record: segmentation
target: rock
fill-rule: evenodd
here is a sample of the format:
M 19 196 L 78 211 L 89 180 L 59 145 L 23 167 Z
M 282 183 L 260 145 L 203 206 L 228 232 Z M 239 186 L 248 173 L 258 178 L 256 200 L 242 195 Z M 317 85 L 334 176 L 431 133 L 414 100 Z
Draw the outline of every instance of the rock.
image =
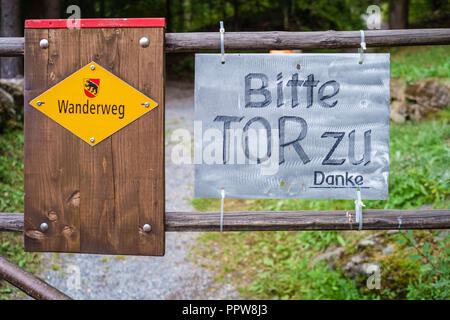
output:
M 397 123 L 401 123 L 405 122 L 406 118 L 406 112 L 407 108 L 404 102 L 396 100 L 391 103 L 390 118 L 393 121 Z
M 427 78 L 411 83 L 407 84 L 404 92 L 406 99 L 412 100 L 423 107 L 430 108 L 435 108 L 442 109 L 450 105 L 450 84 L 443 84 L 437 79 L 431 78 Z
M 349 262 L 348 262 L 344 265 L 343 269 L 351 278 L 355 278 L 359 275 L 362 275 L 367 274 L 367 271 L 372 269 L 369 269 L 374 267 L 371 265 L 378 265 L 378 263 L 363 263 L 367 258 L 362 255 L 357 255 L 353 257 L 352 257 Z
M 385 255 L 389 255 L 393 253 L 394 245 L 392 244 L 388 244 L 384 249 L 383 247 L 382 253 Z
M 399 231 L 399 230 L 389 230 L 385 233 L 389 235 L 395 234 L 400 232 Z
M 441 232 L 435 237 L 434 237 L 433 241 L 437 243 L 438 242 L 443 241 L 445 238 L 450 232 L 449 230 L 446 230 Z
M 1 88 L 11 94 L 14 99 L 14 103 L 19 106 L 23 106 L 24 98 L 24 79 L 22 78 L 18 78 L 14 79 L 0 79 L 0 88 Z
M 342 254 L 344 252 L 344 248 L 342 247 L 340 247 L 330 252 L 326 252 L 317 256 L 314 260 L 314 262 L 318 262 L 324 260 L 325 260 L 328 262 L 332 261 L 333 263 L 334 261 L 334 260 L 339 258 Z
M 11 124 L 23 121 L 23 109 L 24 97 L 23 93 L 24 83 L 23 77 L 19 79 L 0 79 L 0 130 Z
M 360 248 L 364 248 L 370 246 L 375 246 L 375 244 L 376 244 L 374 240 L 368 239 L 363 239 L 359 241 L 357 245 Z
M 427 115 L 443 109 L 450 105 L 450 84 L 441 83 L 440 79 L 429 78 L 410 83 L 408 83 L 405 87 L 399 79 L 392 78 L 390 91 L 391 99 L 390 119 L 395 122 L 401 123 L 409 119 L 419 121 Z
M 360 265 L 358 270 L 359 272 L 359 274 L 366 274 L 373 273 L 375 269 L 376 270 L 379 269 L 379 263 L 365 263 L 361 265 Z
M 6 107 L 13 108 L 14 104 L 14 99 L 11 94 L 4 90 L 5 89 L 0 88 L 0 103 L 5 106 L 3 109 L 6 109 Z M 14 110 L 11 111 L 14 112 Z
M 404 91 L 405 87 L 402 79 L 395 78 L 391 78 L 390 81 L 390 96 L 391 100 L 404 101 L 405 99 Z
M 358 264 L 362 262 L 363 262 L 363 257 L 359 255 L 355 256 L 350 259 L 350 262 L 354 264 Z
M 10 120 L 15 119 L 16 112 L 16 108 L 15 106 L 13 97 L 7 92 L 1 88 L 0 89 L 0 128 L 2 129 L 6 127 Z

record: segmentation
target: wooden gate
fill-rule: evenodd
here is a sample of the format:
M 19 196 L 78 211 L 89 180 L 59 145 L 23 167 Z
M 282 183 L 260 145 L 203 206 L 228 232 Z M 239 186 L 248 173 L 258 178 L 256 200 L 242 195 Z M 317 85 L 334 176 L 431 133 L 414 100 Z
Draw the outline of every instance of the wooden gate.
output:
M 67 20 L 27 20 L 25 26 L 25 137 L 24 181 L 25 185 L 25 249 L 31 251 L 50 251 L 91 253 L 164 255 L 164 211 L 165 206 L 164 165 L 164 19 L 94 19 L 81 21 L 81 28 L 67 28 Z M 27 103 L 92 61 L 103 67 L 133 87 L 155 100 L 158 106 L 97 144 L 90 145 L 44 114 L 46 105 L 34 107 Z M 101 94 L 108 81 L 101 78 L 98 87 L 98 97 L 91 98 L 91 102 L 106 98 Z M 72 90 L 78 90 L 84 97 L 82 81 Z M 143 38 L 148 39 L 151 45 L 141 46 L 139 42 Z M 143 231 L 143 225 L 151 225 L 151 232 Z M 39 43 L 46 40 L 48 44 L 43 46 Z M 141 104 L 132 107 L 145 109 Z
M 0 231 L 12 231 L 25 232 L 26 249 L 38 251 L 100 252 L 162 255 L 164 251 L 164 231 L 219 231 L 219 212 L 164 212 L 164 152 L 163 148 L 164 86 L 163 81 L 155 84 L 147 74 L 154 74 L 163 79 L 165 53 L 182 52 L 219 51 L 220 47 L 219 33 L 165 33 L 161 25 L 124 25 L 126 20 L 84 19 L 81 24 L 87 28 L 72 30 L 54 27 L 67 20 L 28 22 L 24 38 L 0 38 L 0 56 L 25 56 L 27 82 L 25 88 L 26 102 L 90 61 L 97 61 L 135 87 L 158 100 L 161 107 L 150 116 L 140 119 L 114 136 L 98 149 L 93 149 L 26 104 L 25 109 L 26 151 L 25 168 L 26 179 L 39 172 L 44 179 L 26 182 L 25 207 L 32 215 L 18 213 L 0 213 Z M 354 211 L 296 211 L 292 212 L 226 212 L 223 224 L 223 231 L 298 230 L 358 230 Z M 264 49 L 318 49 L 359 48 L 361 39 L 359 31 L 325 32 L 230 32 L 225 35 L 225 48 L 229 50 Z M 438 229 L 450 228 L 450 210 L 425 210 L 364 210 L 363 229 L 371 230 L 392 229 Z M 412 29 L 408 30 L 365 30 L 366 47 L 383 47 L 450 44 L 450 29 Z M 0 262 L 0 276 L 36 298 L 63 299 L 67 297 L 32 276 L 17 269 L 3 258 Z M 138 187 L 130 183 L 129 177 L 134 177 L 139 172 L 151 172 L 150 178 Z M 140 48 L 137 42 L 144 36 L 151 38 L 149 48 Z M 54 226 L 48 233 L 37 230 L 43 221 Z M 39 46 L 39 40 L 47 38 L 51 44 L 45 52 Z M 145 232 L 142 228 L 144 224 L 152 224 L 151 232 Z M 114 161 L 118 166 L 110 170 L 108 166 Z M 44 148 L 33 147 L 33 141 Z

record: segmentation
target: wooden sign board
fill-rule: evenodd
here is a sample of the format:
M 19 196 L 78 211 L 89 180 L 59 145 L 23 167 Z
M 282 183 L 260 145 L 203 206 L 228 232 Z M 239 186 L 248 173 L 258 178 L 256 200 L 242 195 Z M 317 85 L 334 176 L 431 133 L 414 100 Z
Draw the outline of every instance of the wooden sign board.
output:
M 164 158 L 164 32 L 165 20 L 159 19 L 81 19 L 79 28 L 67 28 L 67 20 L 28 20 L 25 24 L 25 102 L 25 250 L 30 251 L 41 251 L 141 255 L 164 255 L 165 243 L 164 223 L 165 201 Z M 93 131 L 108 128 L 108 123 L 101 119 L 87 127 L 82 121 L 74 126 L 69 121 L 76 115 L 67 113 L 68 119 L 61 114 L 58 123 L 38 107 L 55 110 L 56 99 L 45 95 L 48 101 L 38 106 L 36 98 L 62 81 L 91 63 L 123 81 L 135 90 L 137 100 L 121 99 L 131 94 L 119 86 L 115 94 L 127 108 L 145 108 L 145 105 L 129 106 L 125 104 L 148 97 L 155 103 L 146 111 L 136 111 L 135 118 L 109 132 L 100 140 L 84 141 L 77 131 L 82 125 L 85 132 L 91 126 Z M 93 81 L 98 87 L 98 99 L 103 93 L 105 102 L 110 94 L 102 82 Z M 71 85 L 77 88 L 66 89 L 83 93 L 86 82 L 81 80 Z M 141 46 L 139 40 L 144 37 L 149 38 L 150 46 Z M 39 45 L 43 39 L 48 40 L 48 47 Z M 86 79 L 101 79 L 94 76 Z

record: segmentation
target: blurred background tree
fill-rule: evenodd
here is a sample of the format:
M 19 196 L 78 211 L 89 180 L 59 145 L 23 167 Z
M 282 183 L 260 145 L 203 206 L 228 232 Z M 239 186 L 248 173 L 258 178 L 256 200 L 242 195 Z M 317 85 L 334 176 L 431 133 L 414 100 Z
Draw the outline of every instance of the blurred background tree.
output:
M 368 6 L 374 4 L 381 7 L 383 15 L 383 28 L 411 28 L 446 27 L 450 26 L 450 2 L 439 0 L 284 0 L 277 1 L 265 0 L 112 0 L 1 0 L 1 36 L 23 36 L 23 23 L 25 19 L 66 18 L 70 15 L 65 11 L 69 5 L 78 5 L 81 9 L 81 18 L 145 17 L 165 17 L 167 21 L 166 32 L 218 31 L 218 22 L 223 19 L 227 31 L 267 31 L 271 30 L 298 31 L 349 30 L 364 29 L 362 14 L 365 14 Z M 2 77 L 13 77 L 23 72 L 21 58 L 2 58 Z M 178 59 L 184 56 L 171 55 Z

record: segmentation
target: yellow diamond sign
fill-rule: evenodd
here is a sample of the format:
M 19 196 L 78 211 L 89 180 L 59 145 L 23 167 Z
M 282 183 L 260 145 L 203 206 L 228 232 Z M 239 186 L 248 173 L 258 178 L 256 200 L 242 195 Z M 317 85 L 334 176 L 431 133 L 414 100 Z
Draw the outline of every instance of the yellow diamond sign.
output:
M 29 103 L 55 121 L 92 146 L 95 145 L 157 106 L 158 104 L 96 63 L 91 62 L 34 99 Z

